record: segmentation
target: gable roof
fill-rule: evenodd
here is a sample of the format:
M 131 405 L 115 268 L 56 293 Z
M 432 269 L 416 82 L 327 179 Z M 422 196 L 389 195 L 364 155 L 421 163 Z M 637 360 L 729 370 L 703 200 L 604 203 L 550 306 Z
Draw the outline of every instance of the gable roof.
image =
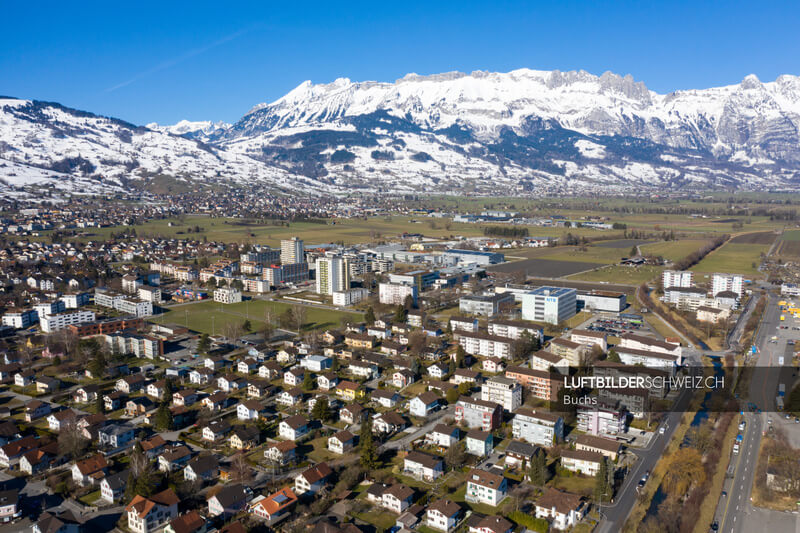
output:
M 332 474 L 332 470 L 326 462 L 323 462 L 309 468 L 300 474 L 309 484 L 313 484 L 321 480 L 326 478 Z

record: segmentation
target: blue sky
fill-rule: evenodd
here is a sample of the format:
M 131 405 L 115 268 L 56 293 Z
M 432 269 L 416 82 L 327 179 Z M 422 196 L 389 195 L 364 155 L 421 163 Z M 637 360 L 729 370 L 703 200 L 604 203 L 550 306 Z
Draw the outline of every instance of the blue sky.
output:
M 0 37 L 0 94 L 60 102 L 66 105 L 143 124 L 148 122 L 173 123 L 181 119 L 234 121 L 255 104 L 275 100 L 308 78 L 317 84 L 345 76 L 354 80 L 392 81 L 409 72 L 425 74 L 456 70 L 508 71 L 517 68 L 585 70 L 598 75 L 607 70 L 632 75 L 657 92 L 737 83 L 751 72 L 765 82 L 783 74 L 800 74 L 800 4 L 793 2 L 618 2 L 557 0 L 549 2 L 373 2 L 338 4 L 327 2 L 162 2 L 6 2 L 1 9 L 5 20 Z

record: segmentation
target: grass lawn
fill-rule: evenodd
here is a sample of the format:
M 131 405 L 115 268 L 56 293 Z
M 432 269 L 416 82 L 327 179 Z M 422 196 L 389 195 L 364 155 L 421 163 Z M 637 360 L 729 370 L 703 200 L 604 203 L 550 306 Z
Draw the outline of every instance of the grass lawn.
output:
M 390 512 L 382 510 L 378 512 L 353 513 L 353 516 L 358 519 L 375 526 L 378 531 L 386 531 L 394 526 L 398 517 Z
M 575 475 L 573 476 L 566 477 L 557 476 L 550 481 L 551 485 L 558 489 L 586 496 L 591 496 L 595 482 L 594 477 L 587 477 Z
M 341 456 L 334 453 L 326 449 L 327 443 L 327 437 L 320 437 L 304 443 L 310 445 L 314 448 L 313 451 L 307 453 L 307 456 L 315 462 L 320 462 L 332 460 Z
M 629 256 L 630 248 L 620 248 L 593 246 L 588 246 L 585 251 L 581 251 L 578 247 L 558 247 L 544 250 L 555 250 L 555 252 L 546 255 L 546 259 L 556 260 L 586 262 L 597 263 L 617 263 L 621 258 Z
M 79 501 L 87 505 L 93 505 L 100 498 L 101 494 L 100 488 L 87 494 L 79 498 Z
M 646 265 L 637 267 L 632 267 L 616 265 L 610 265 L 598 269 L 567 276 L 567 279 L 580 281 L 599 282 L 605 282 L 617 284 L 624 284 L 636 286 L 649 281 L 657 277 L 664 267 Z
M 233 304 L 221 304 L 208 300 L 174 307 L 162 308 L 164 312 L 151 318 L 150 322 L 167 323 L 174 323 L 185 326 L 194 331 L 211 334 L 223 334 L 225 325 L 229 323 L 242 323 L 246 320 L 250 321 L 255 332 L 262 327 L 266 309 L 270 310 L 274 316 L 278 316 L 296 304 L 291 304 L 262 300 L 254 300 Z M 362 314 L 304 306 L 306 313 L 306 319 L 305 330 L 323 329 L 340 326 L 342 316 L 354 321 L 360 321 Z
M 760 254 L 769 251 L 770 245 L 746 244 L 733 243 L 729 242 L 709 254 L 699 263 L 692 268 L 692 271 L 710 273 L 717 272 L 742 274 L 748 276 L 761 277 L 761 274 L 756 270 L 761 261 Z
M 498 509 L 503 503 L 501 501 L 497 508 L 486 504 L 467 502 L 465 499 L 466 487 L 466 483 L 448 497 L 448 498 L 457 503 L 463 503 L 475 512 L 486 515 L 495 515 L 498 513 Z

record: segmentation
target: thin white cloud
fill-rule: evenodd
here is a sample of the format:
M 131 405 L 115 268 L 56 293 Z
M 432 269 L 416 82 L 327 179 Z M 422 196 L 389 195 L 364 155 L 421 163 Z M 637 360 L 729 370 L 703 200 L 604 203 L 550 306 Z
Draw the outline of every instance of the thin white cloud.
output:
M 161 63 L 145 71 L 139 73 L 127 80 L 108 88 L 104 92 L 112 92 L 129 85 L 141 79 L 174 66 L 186 60 L 199 55 L 233 40 L 249 32 L 253 28 L 246 28 L 224 37 L 207 45 L 191 50 L 179 56 Z

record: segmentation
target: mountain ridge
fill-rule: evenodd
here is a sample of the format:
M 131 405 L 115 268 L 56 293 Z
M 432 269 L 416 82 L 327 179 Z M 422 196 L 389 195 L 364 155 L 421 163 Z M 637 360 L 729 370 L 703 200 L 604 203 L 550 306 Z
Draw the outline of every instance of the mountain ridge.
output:
M 146 181 L 152 173 L 237 184 L 259 181 L 285 190 L 340 194 L 359 190 L 377 192 L 466 192 L 480 194 L 519 192 L 623 191 L 632 188 L 649 189 L 725 188 L 758 189 L 793 186 L 800 180 L 800 77 L 785 74 L 766 84 L 749 74 L 739 84 L 658 94 L 631 76 L 607 72 L 597 76 L 584 71 L 547 71 L 519 69 L 509 72 L 450 72 L 423 76 L 411 73 L 393 82 L 355 82 L 343 77 L 322 85 L 305 81 L 274 102 L 257 104 L 233 124 L 183 121 L 169 127 L 152 123 L 145 127 L 37 101 L 13 104 L 0 98 L 0 162 L 10 161 L 0 168 L 0 176 L 26 166 L 76 177 L 99 176 L 125 188 L 126 172 Z M 89 161 L 65 164 L 51 155 L 60 151 Z M 98 137 L 88 159 L 81 152 L 93 136 Z M 119 136 L 135 138 L 136 143 L 113 143 Z M 37 144 L 51 148 L 50 157 L 35 148 Z M 69 114 L 70 129 L 57 126 Z M 28 107 L 39 109 L 36 113 L 21 111 Z

